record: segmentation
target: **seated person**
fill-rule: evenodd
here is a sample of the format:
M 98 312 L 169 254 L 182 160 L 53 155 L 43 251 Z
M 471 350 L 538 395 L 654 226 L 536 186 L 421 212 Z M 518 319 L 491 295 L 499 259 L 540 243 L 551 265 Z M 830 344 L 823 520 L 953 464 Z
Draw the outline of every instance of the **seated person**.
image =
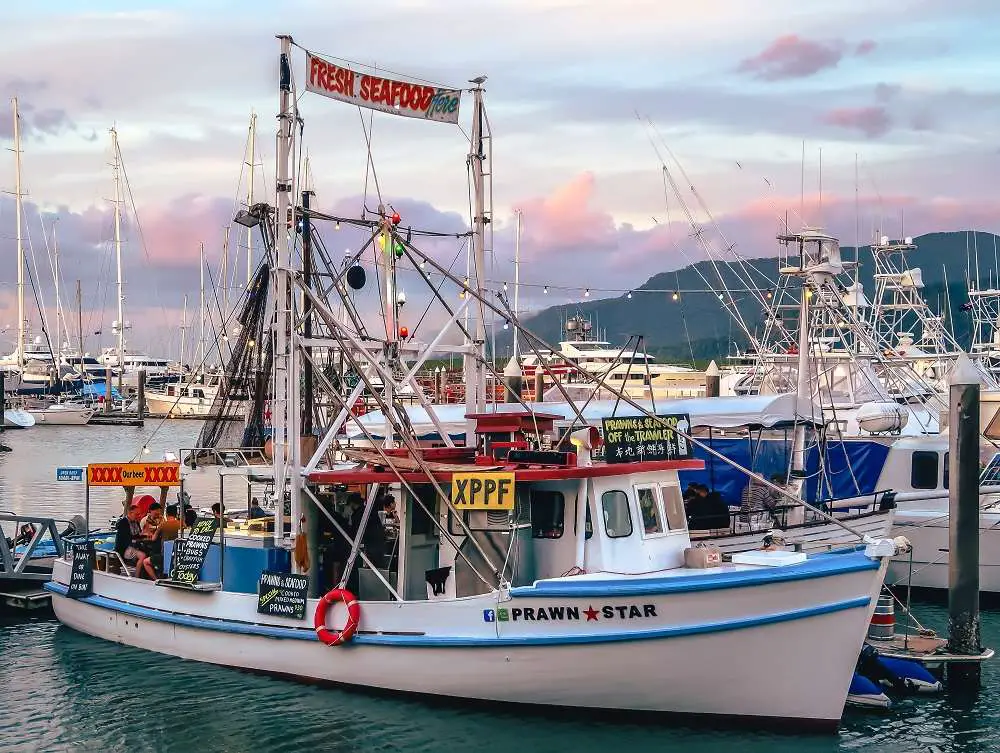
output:
M 154 502 L 149 506 L 147 514 L 140 520 L 140 528 L 143 537 L 147 539 L 153 539 L 159 526 L 162 521 L 162 508 L 159 502 Z
M 689 529 L 694 530 L 721 529 L 729 529 L 730 523 L 729 508 L 718 492 L 710 491 L 708 487 L 702 484 L 698 484 L 696 489 L 697 495 L 692 501 L 688 508 Z
M 184 527 L 189 528 L 193 527 L 197 520 L 197 511 L 191 507 L 186 507 L 184 511 Z
M 157 529 L 156 536 L 160 541 L 172 541 L 177 539 L 180 530 L 181 522 L 178 517 L 178 510 L 177 505 L 168 505 L 166 509 L 166 516 L 160 523 Z
M 115 550 L 127 565 L 134 565 L 137 578 L 145 574 L 152 580 L 156 580 L 156 574 L 148 555 L 138 547 L 141 541 L 141 530 L 139 522 L 140 508 L 137 504 L 131 503 L 126 514 L 121 517 L 116 525 Z
M 213 516 L 220 521 L 220 526 L 226 526 L 231 524 L 231 520 L 223 517 L 224 509 L 224 505 L 219 502 L 212 503 L 211 509 Z
M 257 497 L 253 497 L 250 505 L 248 514 L 250 519 L 256 519 L 272 517 L 272 513 L 268 512 L 261 507 Z

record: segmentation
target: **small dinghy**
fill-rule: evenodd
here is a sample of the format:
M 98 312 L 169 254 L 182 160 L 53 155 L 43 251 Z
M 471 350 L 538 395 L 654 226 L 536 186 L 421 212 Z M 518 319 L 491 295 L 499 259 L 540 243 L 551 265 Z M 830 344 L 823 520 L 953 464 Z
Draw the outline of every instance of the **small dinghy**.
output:
M 8 409 L 3 412 L 3 424 L 4 428 L 28 428 L 35 425 L 35 419 L 31 414 L 26 411 L 18 409 Z

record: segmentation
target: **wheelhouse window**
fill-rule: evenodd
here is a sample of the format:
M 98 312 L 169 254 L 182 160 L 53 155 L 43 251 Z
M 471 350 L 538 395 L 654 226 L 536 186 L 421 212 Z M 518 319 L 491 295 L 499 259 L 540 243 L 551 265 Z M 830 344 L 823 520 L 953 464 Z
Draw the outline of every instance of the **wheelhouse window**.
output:
M 636 494 L 643 525 L 643 530 L 646 535 L 664 533 L 664 528 L 660 508 L 654 487 L 636 487 Z
M 672 531 L 677 531 L 685 529 L 686 525 L 686 517 L 682 494 L 679 486 L 667 484 L 661 484 L 660 490 L 663 501 L 663 505 L 668 527 Z
M 532 489 L 530 497 L 530 511 L 533 539 L 557 539 L 562 537 L 564 529 L 564 521 L 565 503 L 563 494 L 558 492 L 538 489 Z
M 629 506 L 628 497 L 624 491 L 606 491 L 602 496 L 602 504 L 605 526 L 609 538 L 618 538 L 631 536 L 633 529 Z
M 915 489 L 936 489 L 938 485 L 938 474 L 939 456 L 937 452 L 927 451 L 913 451 L 911 462 L 911 487 Z

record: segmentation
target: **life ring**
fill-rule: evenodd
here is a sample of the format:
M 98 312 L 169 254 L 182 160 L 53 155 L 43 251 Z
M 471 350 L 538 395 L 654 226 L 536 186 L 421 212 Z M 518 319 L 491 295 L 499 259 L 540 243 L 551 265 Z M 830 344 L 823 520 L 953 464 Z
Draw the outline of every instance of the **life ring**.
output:
M 314 616 L 314 627 L 319 640 L 329 646 L 336 646 L 350 641 L 357 629 L 360 617 L 360 605 L 353 594 L 349 590 L 336 588 L 330 591 L 319 600 Z M 326 627 L 326 616 L 328 607 L 339 601 L 344 602 L 347 608 L 348 616 L 347 624 L 340 630 L 331 630 Z

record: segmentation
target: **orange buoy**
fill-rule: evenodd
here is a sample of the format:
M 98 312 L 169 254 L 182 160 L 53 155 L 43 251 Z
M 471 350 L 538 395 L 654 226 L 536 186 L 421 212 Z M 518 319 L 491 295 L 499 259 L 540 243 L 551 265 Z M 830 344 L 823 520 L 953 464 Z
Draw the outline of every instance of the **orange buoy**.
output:
M 360 605 L 353 594 L 349 590 L 336 588 L 330 591 L 320 599 L 314 614 L 314 627 L 319 640 L 329 646 L 336 646 L 350 641 L 357 629 L 360 617 Z M 328 608 L 338 601 L 346 604 L 348 615 L 348 621 L 341 630 L 332 630 L 326 627 L 326 616 Z

